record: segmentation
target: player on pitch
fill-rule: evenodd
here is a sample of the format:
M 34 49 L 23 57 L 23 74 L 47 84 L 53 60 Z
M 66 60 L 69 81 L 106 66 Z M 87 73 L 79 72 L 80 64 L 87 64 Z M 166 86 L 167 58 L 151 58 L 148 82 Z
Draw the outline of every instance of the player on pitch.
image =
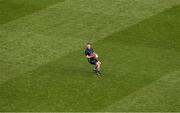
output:
M 94 52 L 93 48 L 92 48 L 90 43 L 87 43 L 85 51 L 85 55 L 88 60 L 89 63 L 96 66 L 95 67 L 93 70 L 95 72 L 96 72 L 97 75 L 101 75 L 101 71 L 100 73 L 101 67 L 101 63 L 98 59 L 98 55 Z

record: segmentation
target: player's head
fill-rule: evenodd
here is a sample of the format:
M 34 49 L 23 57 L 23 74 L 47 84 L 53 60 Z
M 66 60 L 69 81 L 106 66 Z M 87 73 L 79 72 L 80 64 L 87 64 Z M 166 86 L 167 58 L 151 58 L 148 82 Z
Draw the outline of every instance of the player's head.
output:
M 86 45 L 89 50 L 91 48 L 91 44 L 90 43 L 86 43 L 88 44 Z

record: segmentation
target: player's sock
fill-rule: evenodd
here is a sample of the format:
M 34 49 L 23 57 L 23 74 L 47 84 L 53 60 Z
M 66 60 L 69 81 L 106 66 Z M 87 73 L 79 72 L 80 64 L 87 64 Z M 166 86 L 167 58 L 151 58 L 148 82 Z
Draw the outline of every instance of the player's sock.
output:
M 93 70 L 95 73 L 97 71 L 95 67 Z
M 96 72 L 97 71 L 97 67 L 96 67 L 92 70 Z
M 97 76 L 98 75 L 101 75 L 101 72 L 100 71 L 96 71 Z

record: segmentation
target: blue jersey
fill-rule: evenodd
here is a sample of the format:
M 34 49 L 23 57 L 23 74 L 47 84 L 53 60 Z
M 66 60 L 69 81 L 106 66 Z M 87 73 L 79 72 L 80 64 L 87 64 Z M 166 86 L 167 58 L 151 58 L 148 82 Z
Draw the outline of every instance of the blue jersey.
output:
M 86 57 L 87 55 L 90 56 L 92 56 L 90 55 L 94 53 L 94 50 L 91 48 L 92 49 L 86 48 L 85 53 Z
M 93 55 L 94 51 L 91 47 L 91 49 L 86 48 L 85 51 L 85 56 L 88 56 L 86 55 L 91 56 L 92 53 Z M 88 58 L 88 62 L 93 65 L 96 65 L 98 61 L 97 59 L 92 58 Z

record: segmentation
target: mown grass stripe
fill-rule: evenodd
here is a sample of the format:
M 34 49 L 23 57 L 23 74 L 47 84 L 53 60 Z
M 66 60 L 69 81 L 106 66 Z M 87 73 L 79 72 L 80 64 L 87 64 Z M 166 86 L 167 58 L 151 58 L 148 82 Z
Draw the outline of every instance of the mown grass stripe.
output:
M 63 2 L 65 0 L 50 0 L 52 1 L 46 0 L 37 0 L 39 1 L 33 0 L 1 0 L 0 3 L 0 25 L 5 24 L 11 21 L 13 21 L 27 15 L 29 15 L 33 13 L 48 7 L 55 4 L 59 2 Z
M 179 84 L 180 86 L 180 76 L 179 78 L 180 73 L 179 71 L 175 71 L 171 73 L 169 73 L 165 75 L 159 79 L 144 87 L 132 93 L 126 97 L 120 100 L 120 101 L 113 104 L 104 109 L 103 111 L 123 111 L 125 112 L 130 111 L 134 112 L 141 111 L 141 112 L 150 111 L 156 112 L 161 111 L 167 112 L 169 111 L 174 112 L 178 112 L 179 110 L 180 105 L 179 102 L 180 89 Z

